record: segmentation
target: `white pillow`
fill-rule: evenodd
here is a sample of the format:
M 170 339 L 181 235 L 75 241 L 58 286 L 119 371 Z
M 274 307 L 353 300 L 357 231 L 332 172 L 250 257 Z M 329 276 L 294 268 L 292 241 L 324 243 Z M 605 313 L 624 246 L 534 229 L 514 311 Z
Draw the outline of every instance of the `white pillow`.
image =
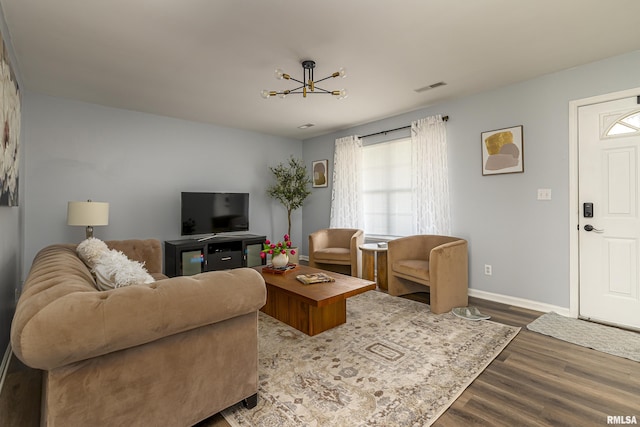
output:
M 89 268 L 93 269 L 95 265 L 98 260 L 104 253 L 110 251 L 105 242 L 104 242 L 99 239 L 91 237 L 81 242 L 77 247 L 76 251 L 80 259 L 82 259 Z
M 96 285 L 99 290 L 108 290 L 116 288 L 139 284 L 146 284 L 154 282 L 154 278 L 149 274 L 142 263 L 128 259 L 122 252 L 114 250 L 109 250 L 101 255 L 95 265 L 93 271 L 96 277 Z

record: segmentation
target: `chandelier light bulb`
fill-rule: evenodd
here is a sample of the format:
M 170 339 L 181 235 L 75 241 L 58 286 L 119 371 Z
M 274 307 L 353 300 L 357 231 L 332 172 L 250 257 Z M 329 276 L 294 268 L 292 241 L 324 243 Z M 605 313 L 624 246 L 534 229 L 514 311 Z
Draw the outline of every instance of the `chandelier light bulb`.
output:
M 270 96 L 270 91 L 268 90 L 263 90 L 261 91 L 261 95 L 264 99 L 268 99 Z
M 338 100 L 344 99 L 348 97 L 348 93 L 346 89 L 340 89 L 342 90 L 338 91 L 339 93 L 337 97 Z
M 277 80 L 287 79 L 288 80 L 290 79 L 290 75 L 286 73 L 284 73 L 282 69 L 279 68 L 274 71 L 274 75 Z
M 339 78 L 340 77 L 345 78 L 347 75 L 346 69 L 343 67 L 341 67 L 338 71 Z

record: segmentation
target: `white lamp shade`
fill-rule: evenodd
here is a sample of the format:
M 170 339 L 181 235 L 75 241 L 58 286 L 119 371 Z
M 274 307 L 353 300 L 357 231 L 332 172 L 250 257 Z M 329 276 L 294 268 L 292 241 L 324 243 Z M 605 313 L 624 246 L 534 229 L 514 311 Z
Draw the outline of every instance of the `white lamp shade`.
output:
M 105 202 L 81 201 L 68 201 L 67 224 L 73 226 L 103 226 L 108 225 L 109 209 L 109 203 Z

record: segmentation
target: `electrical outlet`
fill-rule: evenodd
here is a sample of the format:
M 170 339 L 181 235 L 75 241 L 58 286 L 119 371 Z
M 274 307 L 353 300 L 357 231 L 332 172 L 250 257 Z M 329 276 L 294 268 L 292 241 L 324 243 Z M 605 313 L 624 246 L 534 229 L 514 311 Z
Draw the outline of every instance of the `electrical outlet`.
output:
M 487 264 L 485 264 L 484 269 L 484 274 L 488 276 L 491 276 L 492 274 L 492 266 Z
M 537 200 L 551 200 L 552 198 L 552 190 L 547 188 L 542 188 L 537 190 Z

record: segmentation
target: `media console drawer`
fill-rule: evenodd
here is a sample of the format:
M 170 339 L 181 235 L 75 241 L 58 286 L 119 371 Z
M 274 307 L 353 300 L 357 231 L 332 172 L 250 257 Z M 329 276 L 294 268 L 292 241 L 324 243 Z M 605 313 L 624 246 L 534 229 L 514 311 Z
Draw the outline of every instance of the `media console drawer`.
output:
M 242 251 L 223 251 L 219 252 L 216 252 L 208 255 L 208 270 L 217 270 L 238 268 L 243 266 L 243 260 Z

